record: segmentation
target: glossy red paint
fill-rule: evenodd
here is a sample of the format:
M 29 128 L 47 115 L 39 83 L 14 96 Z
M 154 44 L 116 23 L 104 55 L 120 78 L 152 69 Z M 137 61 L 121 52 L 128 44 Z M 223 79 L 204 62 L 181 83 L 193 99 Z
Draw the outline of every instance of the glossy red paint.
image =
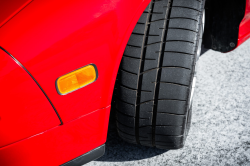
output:
M 110 107 L 106 107 L 108 108 L 98 110 L 91 113 L 85 116 L 79 118 L 71 122 L 54 128 L 14 144 L 5 147 L 0 149 L 0 165 L 3 166 L 57 166 L 65 163 L 105 143 L 106 139 L 106 135 L 108 126 L 109 113 Z
M 6 165 L 10 166 L 18 165 L 22 166 L 57 165 L 62 164 L 75 158 L 105 143 L 107 134 L 110 105 L 117 73 L 124 50 L 128 40 L 135 25 L 145 8 L 149 4 L 150 0 L 94 0 L 88 1 L 78 0 L 70 1 L 48 0 L 34 0 L 9 20 L 6 16 L 7 21 L 0 29 L 0 45 L 15 57 L 31 74 L 37 80 L 52 102 L 65 124 L 60 125 L 58 118 L 56 117 L 56 124 L 41 131 L 31 134 L 29 138 L 19 140 L 9 140 L 11 144 L 0 148 L 0 165 Z M 57 78 L 63 75 L 88 64 L 96 64 L 98 71 L 98 79 L 93 83 L 83 88 L 63 96 L 57 93 L 55 83 Z M 16 110 L 5 105 L 0 109 L 11 111 L 18 113 L 27 111 L 37 117 L 41 108 L 29 110 L 30 104 L 17 101 Z M 43 95 L 41 91 L 37 92 L 32 90 L 33 97 L 32 102 Z M 25 92 L 22 92 L 22 100 L 28 100 L 30 94 Z M 31 125 L 16 132 L 22 136 L 20 132 L 34 127 Z M 11 125 L 19 127 L 18 124 L 4 124 L 7 129 L 11 129 Z M 18 122 L 21 123 L 26 120 L 28 124 L 33 117 L 28 119 L 24 119 L 20 118 Z M 9 81 L 15 79 L 14 75 L 10 75 Z M 50 110 L 56 116 L 54 111 L 50 105 Z M 12 137 L 13 133 L 5 137 Z M 26 104 L 26 107 L 22 107 L 22 104 Z M 10 93 L 5 90 L 4 94 Z M 17 89 L 22 90 L 22 86 Z M 48 122 L 45 126 L 53 122 Z M 13 98 L 14 101 L 19 99 Z
M 240 45 L 250 37 L 250 0 L 246 0 L 246 4 L 245 15 L 242 21 L 241 22 L 239 29 L 238 45 L 238 46 Z
M 149 4 L 150 0 L 94 0 L 88 1 L 78 0 L 70 1 L 48 0 L 34 0 L 23 10 L 2 27 L 0 31 L 0 45 L 7 50 L 21 62 L 26 67 L 39 83 L 51 100 L 63 121 L 67 122 L 90 112 L 110 105 L 115 81 L 120 62 L 124 49 L 134 27 L 144 9 Z M 81 89 L 63 96 L 58 94 L 55 87 L 55 82 L 57 78 L 63 75 L 88 64 L 96 64 L 99 76 L 95 82 Z
M 33 0 L 4 0 L 5 1 L 1 1 L 0 10 L 1 11 L 0 18 L 0 27 L 14 16 L 20 11 Z
M 52 128 L 59 125 L 60 122 L 54 110 L 49 102 L 37 85 L 25 70 L 24 70 L 6 53 L 0 49 L 0 79 L 1 95 L 0 126 L 0 148 L 2 147 L 21 140 L 34 135 Z

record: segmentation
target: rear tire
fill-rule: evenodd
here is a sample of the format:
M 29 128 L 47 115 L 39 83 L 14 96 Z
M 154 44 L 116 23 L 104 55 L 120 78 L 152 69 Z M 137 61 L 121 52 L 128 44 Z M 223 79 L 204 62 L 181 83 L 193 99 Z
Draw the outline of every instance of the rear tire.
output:
M 201 44 L 203 28 L 202 22 L 203 18 L 204 0 L 153 0 L 144 12 L 135 27 L 126 47 L 118 73 L 115 92 L 116 104 L 116 116 L 117 128 L 119 136 L 127 142 L 165 149 L 177 149 L 183 147 L 186 138 L 191 124 L 191 119 L 192 87 L 194 80 L 196 62 L 199 56 Z

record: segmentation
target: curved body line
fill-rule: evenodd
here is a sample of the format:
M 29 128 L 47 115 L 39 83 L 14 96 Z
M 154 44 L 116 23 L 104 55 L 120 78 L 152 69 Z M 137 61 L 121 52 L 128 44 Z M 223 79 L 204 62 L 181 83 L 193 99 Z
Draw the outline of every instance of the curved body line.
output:
M 250 30 L 250 0 L 246 0 L 245 13 L 244 17 L 241 22 L 239 28 L 238 40 L 237 47 L 239 46 L 248 39 L 249 39 L 250 35 L 249 28 Z
M 42 88 L 36 80 L 26 68 L 12 55 L 3 48 L 0 46 L 0 50 L 1 49 L 9 55 L 18 65 L 26 71 L 35 82 L 41 90 L 45 96 L 46 97 L 53 108 L 59 119 L 62 126 L 63 123 L 59 115 L 59 114 L 55 108 L 51 101 Z
M 8 17 L 4 20 L 2 21 L 4 22 L 0 22 L 0 28 L 6 23 L 14 17 L 16 16 L 14 15 L 16 15 L 20 12 L 32 2 L 34 0 L 29 0 L 20 7 L 13 13 Z

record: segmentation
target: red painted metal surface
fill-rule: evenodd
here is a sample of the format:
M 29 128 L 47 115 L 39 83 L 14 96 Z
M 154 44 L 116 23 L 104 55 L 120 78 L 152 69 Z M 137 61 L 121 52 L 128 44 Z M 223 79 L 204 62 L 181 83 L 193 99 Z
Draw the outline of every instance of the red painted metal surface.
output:
M 58 112 L 64 123 L 60 126 L 58 118 L 56 124 L 52 125 L 53 129 L 44 129 L 40 133 L 20 141 L 10 139 L 10 145 L 0 148 L 0 165 L 4 165 L 13 166 L 18 165 L 22 166 L 57 165 L 62 164 L 79 156 L 105 143 L 107 134 L 110 104 L 117 73 L 121 58 L 128 40 L 135 25 L 145 8 L 149 4 L 150 0 L 94 0 L 88 1 L 78 0 L 70 1 L 48 0 L 33 0 L 30 4 L 13 17 L 0 28 L 0 46 L 4 48 L 23 64 L 39 83 L 52 102 Z M 88 64 L 96 64 L 98 71 L 98 79 L 93 83 L 81 89 L 63 96 L 58 94 L 55 86 L 55 82 L 58 77 Z M 3 110 L 13 111 L 13 114 L 25 111 L 27 107 L 31 107 L 35 100 L 40 97 L 42 92 L 32 91 L 33 97 L 31 106 L 28 102 L 25 108 L 23 107 L 25 103 L 16 103 L 16 110 L 5 106 Z M 31 124 L 30 126 L 21 129 L 16 133 L 21 135 L 26 132 L 26 128 L 34 128 Z M 29 100 L 28 93 L 22 92 L 22 100 Z M 10 132 L 11 126 L 19 125 L 14 123 L 12 124 L 3 124 Z M 33 119 L 30 116 L 29 119 L 18 119 L 20 124 L 25 120 Z M 27 112 L 31 114 L 43 107 Z M 15 79 L 14 75 L 7 81 Z M 56 116 L 54 111 L 50 106 L 50 110 Z M 17 87 L 20 91 L 24 87 Z M 10 18 L 6 16 L 5 21 Z M 13 98 L 12 102 L 18 100 Z M 53 122 L 48 122 L 45 126 Z M 13 133 L 9 133 L 11 138 Z M 10 93 L 5 91 L 4 94 Z
M 5 147 L 0 149 L 0 165 L 3 166 L 57 166 L 67 162 L 105 143 L 108 125 L 109 113 L 110 107 L 106 107 L 108 108 L 98 110 L 71 122 L 57 127 L 24 140 Z
M 38 86 L 28 74 L 28 73 L 15 63 L 11 57 L 6 53 L 0 49 L 0 79 L 1 95 L 0 106 L 1 104 L 0 113 L 0 148 L 2 147 L 21 140 L 31 136 L 47 130 L 59 125 L 60 122 L 54 110 L 49 102 Z
M 240 25 L 239 30 L 238 45 L 238 46 L 240 45 L 250 37 L 250 0 L 246 0 L 246 4 L 245 15 Z
M 151 0 L 94 0 L 88 1 L 78 0 L 70 1 L 48 0 L 34 0 L 26 8 L 13 18 L 0 29 L 0 45 L 7 50 L 21 62 L 26 67 L 39 83 L 51 100 L 63 121 L 66 122 L 93 111 L 110 105 L 111 101 L 114 84 L 122 55 L 127 42 L 135 25 L 141 14 Z M 95 82 L 87 86 L 72 93 L 63 96 L 58 94 L 55 87 L 55 82 L 58 77 L 86 65 L 92 63 L 97 66 L 99 77 Z
M 1 0 L 0 11 L 1 11 L 0 18 L 0 27 L 14 16 L 20 11 L 33 0 L 3 0 L 2 2 Z

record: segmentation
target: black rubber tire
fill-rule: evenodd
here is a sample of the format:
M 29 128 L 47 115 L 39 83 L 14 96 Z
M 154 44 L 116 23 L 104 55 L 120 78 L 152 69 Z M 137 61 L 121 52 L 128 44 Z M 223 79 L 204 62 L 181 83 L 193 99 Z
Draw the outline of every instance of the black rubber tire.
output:
M 204 7 L 204 0 L 153 0 L 144 12 L 135 27 L 126 47 L 118 73 L 115 91 L 116 119 L 119 136 L 127 142 L 165 149 L 177 149 L 183 147 L 186 138 L 189 130 L 191 117 L 190 96 L 192 83 L 195 71 L 195 67 L 200 36 L 202 28 L 202 18 Z

